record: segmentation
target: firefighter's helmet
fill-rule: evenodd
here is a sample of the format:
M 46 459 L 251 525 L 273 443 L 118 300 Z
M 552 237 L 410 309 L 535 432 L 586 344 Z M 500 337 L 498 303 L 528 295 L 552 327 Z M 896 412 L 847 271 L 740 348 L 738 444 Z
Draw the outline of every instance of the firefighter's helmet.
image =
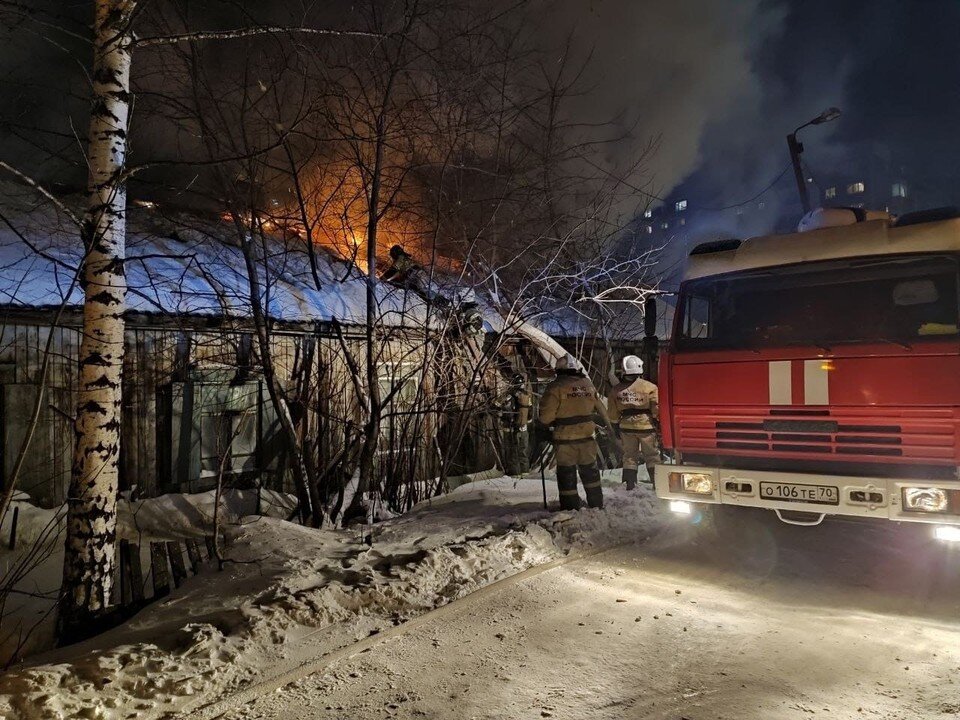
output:
M 582 367 L 579 361 L 571 354 L 568 353 L 564 356 L 557 359 L 555 367 L 556 370 L 563 370 L 582 371 Z
M 643 361 L 638 356 L 632 355 L 623 357 L 622 364 L 623 371 L 625 375 L 641 375 L 643 372 Z

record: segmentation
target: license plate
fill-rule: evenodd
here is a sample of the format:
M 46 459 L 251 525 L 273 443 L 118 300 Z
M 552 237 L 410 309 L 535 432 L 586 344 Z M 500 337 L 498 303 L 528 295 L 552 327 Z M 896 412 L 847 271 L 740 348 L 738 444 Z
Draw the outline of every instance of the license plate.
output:
M 838 488 L 833 486 L 809 485 L 782 483 L 771 483 L 761 482 L 760 487 L 761 499 L 784 501 L 836 505 L 840 502 Z

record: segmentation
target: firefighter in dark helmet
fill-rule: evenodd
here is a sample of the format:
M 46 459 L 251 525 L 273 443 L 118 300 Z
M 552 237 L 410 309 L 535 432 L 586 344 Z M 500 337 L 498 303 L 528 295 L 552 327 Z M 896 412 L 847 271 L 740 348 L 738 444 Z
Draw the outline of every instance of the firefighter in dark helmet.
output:
M 381 280 L 391 282 L 397 285 L 404 286 L 408 284 L 419 269 L 419 266 L 411 255 L 406 252 L 402 246 L 395 245 L 390 248 L 389 253 L 392 263 L 390 267 L 381 275 Z
M 639 461 L 642 457 L 652 484 L 654 477 L 654 466 L 659 460 L 656 427 L 659 412 L 658 389 L 656 385 L 642 378 L 643 364 L 639 357 L 631 355 L 623 358 L 622 365 L 623 371 L 622 380 L 611 391 L 608 397 L 607 410 L 610 421 L 618 430 L 622 440 L 623 452 L 623 477 L 628 489 L 633 489 L 637 482 Z
M 599 471 L 596 465 L 598 447 L 594 437 L 594 416 L 597 406 L 596 392 L 591 382 L 583 373 L 577 360 L 568 354 L 556 363 L 557 378 L 547 386 L 540 400 L 539 421 L 544 425 L 552 428 L 552 441 L 556 450 L 557 480 L 561 509 L 570 510 L 580 509 L 581 502 L 577 487 L 578 472 L 586 494 L 588 506 L 592 508 L 603 508 L 603 499 Z

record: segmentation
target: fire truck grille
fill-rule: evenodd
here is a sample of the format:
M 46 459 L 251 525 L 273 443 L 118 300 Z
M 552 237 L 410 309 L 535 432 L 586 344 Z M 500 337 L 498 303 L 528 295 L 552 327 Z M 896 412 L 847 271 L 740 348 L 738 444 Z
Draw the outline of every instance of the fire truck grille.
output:
M 716 408 L 686 408 L 677 413 L 677 448 L 690 452 L 712 451 L 746 453 L 756 457 L 798 457 L 858 461 L 872 457 L 887 460 L 900 457 L 902 462 L 930 462 L 938 464 L 954 464 L 958 422 L 951 411 L 906 409 L 880 417 L 872 409 L 835 412 L 818 410 L 815 415 L 804 409 L 763 408 L 727 414 Z

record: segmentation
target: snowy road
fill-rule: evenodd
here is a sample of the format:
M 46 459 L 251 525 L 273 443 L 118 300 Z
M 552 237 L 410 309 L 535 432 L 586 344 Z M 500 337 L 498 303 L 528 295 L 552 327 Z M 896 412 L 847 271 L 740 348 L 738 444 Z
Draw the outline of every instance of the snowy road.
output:
M 741 516 L 735 529 L 696 543 L 680 528 L 641 545 L 627 546 L 557 568 L 463 604 L 456 613 L 420 626 L 414 633 L 399 636 L 224 716 L 233 720 L 332 718 L 655 718 L 667 720 L 722 718 L 957 718 L 960 712 L 960 559 L 930 543 L 928 529 L 837 523 L 814 529 L 788 527 L 761 514 Z

